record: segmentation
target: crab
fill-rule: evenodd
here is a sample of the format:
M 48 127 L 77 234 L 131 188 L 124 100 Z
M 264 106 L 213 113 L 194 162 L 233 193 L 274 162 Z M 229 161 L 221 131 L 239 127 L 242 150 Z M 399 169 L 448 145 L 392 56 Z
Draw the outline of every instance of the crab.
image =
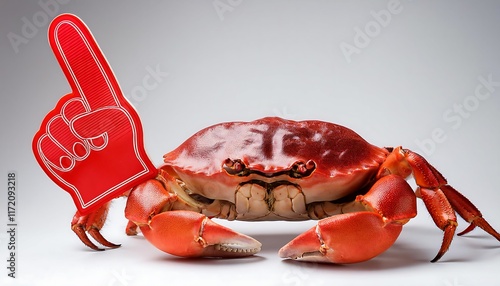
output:
M 159 249 L 172 255 L 184 257 L 242 257 L 256 254 L 262 246 L 257 240 L 215 223 L 211 218 L 248 221 L 280 220 L 287 221 L 318 220 L 317 225 L 299 235 L 279 250 L 281 258 L 344 264 L 366 261 L 384 252 L 396 241 L 404 225 L 417 214 L 416 199 L 422 199 L 436 226 L 444 232 L 442 244 L 432 262 L 438 261 L 449 248 L 457 227 L 457 213 L 470 224 L 460 235 L 467 233 L 478 226 L 500 241 L 500 236 L 482 216 L 480 211 L 465 197 L 448 184 L 445 178 L 419 154 L 401 147 L 378 147 L 369 143 L 351 129 L 335 124 L 316 120 L 294 121 L 269 117 L 249 122 L 231 122 L 214 125 L 199 131 L 174 150 L 164 155 L 164 165 L 158 168 L 158 177 L 144 182 L 125 193 L 127 197 L 125 216 L 129 220 L 126 230 L 127 235 L 135 235 L 140 231 L 147 240 Z M 72 229 L 84 244 L 95 250 L 119 247 L 104 238 L 100 233 L 109 208 L 109 203 L 90 214 L 82 215 L 77 211 L 72 222 Z M 417 186 L 415 192 L 406 180 L 412 174 Z M 88 235 L 104 247 L 99 249 Z

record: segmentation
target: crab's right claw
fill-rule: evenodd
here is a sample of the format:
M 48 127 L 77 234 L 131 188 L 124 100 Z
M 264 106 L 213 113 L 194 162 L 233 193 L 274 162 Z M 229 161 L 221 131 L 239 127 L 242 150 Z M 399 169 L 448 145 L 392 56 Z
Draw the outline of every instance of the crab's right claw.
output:
M 217 224 L 204 215 L 190 211 L 167 211 L 154 216 L 147 225 L 140 226 L 142 232 L 146 239 L 159 249 L 170 254 L 183 257 L 241 257 L 253 255 L 261 250 L 261 243 L 250 237 L 236 232 L 228 228 Z

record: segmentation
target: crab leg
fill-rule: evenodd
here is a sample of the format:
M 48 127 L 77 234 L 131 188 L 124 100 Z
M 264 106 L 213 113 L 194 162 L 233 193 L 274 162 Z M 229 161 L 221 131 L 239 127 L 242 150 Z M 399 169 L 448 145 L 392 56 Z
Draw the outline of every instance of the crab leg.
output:
M 457 235 L 463 235 L 473 230 L 477 226 L 478 226 L 494 237 L 500 241 L 500 234 L 494 230 L 490 224 L 483 218 L 481 212 L 464 196 L 449 185 L 444 185 L 446 186 L 441 186 L 441 189 L 447 198 L 450 203 L 460 216 L 470 224 L 466 229 Z
M 395 174 L 405 177 L 413 173 L 418 188 L 416 193 L 424 202 L 436 225 L 444 231 L 443 241 L 440 249 L 437 255 L 431 262 L 435 262 L 441 258 L 448 249 L 452 241 L 457 224 L 455 211 L 465 220 L 471 224 L 463 231 L 459 235 L 466 234 L 478 226 L 500 241 L 500 234 L 495 230 L 491 226 L 482 216 L 481 212 L 465 197 L 448 184 L 445 178 L 431 165 L 420 155 L 410 150 L 397 147 L 393 151 L 388 157 L 380 169 L 377 177 L 380 178 L 388 174 Z
M 449 202 L 444 193 L 440 189 L 434 190 L 424 188 L 420 188 L 419 191 L 422 199 L 428 210 L 433 210 L 429 212 L 435 223 L 440 229 L 444 231 L 443 241 L 440 249 L 438 253 L 435 257 L 431 262 L 435 262 L 439 260 L 445 253 L 448 249 L 451 243 L 457 226 L 457 222 L 455 212 Z
M 382 178 L 374 184 L 366 195 L 358 196 L 351 206 L 344 209 L 354 212 L 336 215 L 320 220 L 317 225 L 294 239 L 282 248 L 279 253 L 282 258 L 289 258 L 301 260 L 337 263 L 355 263 L 371 259 L 388 249 L 395 241 L 399 235 L 404 224 L 416 215 L 416 197 L 407 182 L 399 176 L 390 175 Z
M 91 241 L 87 235 L 87 233 L 99 243 L 107 247 L 112 248 L 116 248 L 120 246 L 120 245 L 112 243 L 107 240 L 101 235 L 100 231 L 106 219 L 109 208 L 110 203 L 107 203 L 99 208 L 98 210 L 90 214 L 86 215 L 82 215 L 77 211 L 75 214 L 71 223 L 71 228 L 85 245 L 95 250 L 105 250 L 98 247 Z

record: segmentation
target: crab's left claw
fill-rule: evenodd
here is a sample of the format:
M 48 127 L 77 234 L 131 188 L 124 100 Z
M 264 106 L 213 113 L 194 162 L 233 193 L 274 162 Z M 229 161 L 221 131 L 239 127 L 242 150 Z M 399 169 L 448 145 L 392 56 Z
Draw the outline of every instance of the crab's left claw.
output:
M 183 257 L 241 257 L 253 255 L 261 250 L 261 243 L 251 237 L 241 234 L 214 222 L 205 215 L 190 211 L 167 211 L 154 216 L 148 224 L 140 227 L 143 234 L 148 240 L 159 249 L 170 254 Z
M 358 196 L 351 207 L 355 209 L 364 209 L 364 211 L 340 214 L 320 220 L 317 225 L 294 239 L 278 251 L 281 257 L 307 261 L 337 263 L 341 264 L 361 262 L 372 258 L 387 250 L 395 241 L 401 232 L 403 224 L 416 215 L 416 197 L 408 184 L 401 177 L 392 175 L 383 178 L 376 182 L 365 196 Z
M 282 248 L 279 253 L 280 257 L 306 261 L 337 263 L 341 264 L 361 262 L 373 258 L 388 249 L 394 242 L 401 232 L 402 225 L 398 224 L 385 224 L 381 216 L 371 212 L 362 212 L 358 213 L 342 214 L 319 221 L 317 225 L 309 230 L 301 234 Z

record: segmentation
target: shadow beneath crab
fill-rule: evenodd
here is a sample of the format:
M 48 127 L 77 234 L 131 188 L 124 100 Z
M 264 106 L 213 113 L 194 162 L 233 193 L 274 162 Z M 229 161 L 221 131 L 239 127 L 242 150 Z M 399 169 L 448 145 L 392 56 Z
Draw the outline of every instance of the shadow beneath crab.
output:
M 253 234 L 252 237 L 262 243 L 262 247 L 260 253 L 269 253 L 277 255 L 280 248 L 293 239 L 298 235 L 296 234 Z
M 338 269 L 344 271 L 377 271 L 386 269 L 407 268 L 414 266 L 418 266 L 426 263 L 430 263 L 428 257 L 417 250 L 406 244 L 395 243 L 391 248 L 382 254 L 370 260 L 364 262 L 349 264 L 336 264 L 316 262 L 307 262 L 296 260 L 286 259 L 281 262 L 289 266 L 303 268 L 305 264 L 313 264 L 314 268 L 327 270 Z
M 479 233 L 473 234 L 469 234 L 471 233 L 461 236 L 457 236 L 459 240 L 460 239 L 464 239 L 470 241 L 485 241 L 490 239 L 492 238 L 488 235 Z M 497 246 L 500 247 L 500 245 Z M 489 246 L 488 248 L 490 248 Z
M 218 266 L 237 265 L 253 263 L 257 263 L 266 260 L 266 258 L 261 256 L 256 255 L 244 257 L 220 258 L 207 257 L 205 258 L 194 258 L 178 257 L 170 255 L 166 255 L 168 256 L 163 256 L 158 258 L 157 260 L 166 262 L 164 261 L 173 262 L 179 264 L 199 265 L 208 266 Z
M 459 236 L 455 239 L 462 241 L 460 242 L 470 248 L 481 249 L 490 250 L 494 249 L 498 249 L 500 248 L 500 244 L 498 244 L 498 241 L 494 240 L 490 237 L 488 235 L 476 234 L 470 235 L 472 234 L 467 234 L 463 236 Z
M 425 264 L 430 264 L 430 259 L 423 254 L 415 253 L 413 249 L 407 245 L 396 243 L 393 247 L 382 254 L 370 260 L 364 262 L 349 264 L 335 264 L 315 262 L 306 262 L 288 259 L 281 261 L 289 267 L 295 267 L 301 269 L 305 267 L 309 268 L 313 268 L 317 271 L 328 271 L 337 270 L 345 272 L 348 271 L 356 272 L 365 271 L 370 271 L 393 270 L 393 269 L 417 267 L 421 266 Z
M 382 254 L 366 262 L 351 264 L 337 264 L 313 262 L 308 262 L 289 259 L 282 260 L 283 263 L 292 267 L 323 269 L 331 271 L 332 268 L 336 268 L 344 270 L 375 270 L 401 268 L 406 268 L 412 266 L 421 265 L 424 263 L 428 263 L 432 257 L 428 257 L 426 252 L 412 244 L 407 242 L 396 242 L 392 247 Z M 267 234 L 261 235 L 251 235 L 262 243 L 262 249 L 260 253 L 264 254 L 267 253 L 277 256 L 280 248 L 298 235 L 296 234 L 281 234 L 277 235 Z
M 342 269 L 342 271 L 377 271 L 387 269 L 391 269 L 417 267 L 431 263 L 430 261 L 434 256 L 439 248 L 441 241 L 441 232 L 428 227 L 414 226 L 407 226 L 397 241 L 387 251 L 372 259 L 364 262 L 351 264 L 332 264 L 328 263 L 308 262 L 286 259 L 281 262 L 288 266 L 302 268 L 306 267 L 329 270 L 334 269 Z M 453 251 L 449 251 L 446 256 L 436 263 L 460 263 L 469 262 L 479 258 L 480 255 L 476 256 L 465 255 L 459 248 L 465 248 L 472 251 L 482 249 L 496 249 L 500 248 L 496 241 L 485 235 L 479 234 L 478 235 L 454 236 Z M 274 236 L 268 235 L 254 235 L 254 237 L 262 242 L 264 251 L 274 252 L 278 252 L 279 248 L 295 236 L 294 234 Z M 435 240 L 437 244 L 431 242 Z
M 165 253 L 157 249 L 152 245 L 150 244 L 151 249 L 152 253 L 156 253 L 154 260 L 162 262 L 170 262 L 178 264 L 201 265 L 217 265 L 221 266 L 228 265 L 237 265 L 242 264 L 255 263 L 260 262 L 266 259 L 265 257 L 261 257 L 257 255 L 242 257 L 221 258 L 213 257 L 190 258 L 186 257 L 179 257 Z M 131 240 L 139 241 L 145 244 L 149 244 L 146 238 L 141 234 L 134 236 L 127 237 Z
M 364 262 L 351 264 L 336 264 L 313 262 L 306 262 L 288 259 L 284 259 L 280 262 L 290 267 L 296 267 L 301 269 L 308 268 L 329 271 L 336 269 L 344 271 L 375 271 L 392 269 L 417 267 L 431 263 L 430 261 L 434 256 L 439 248 L 441 240 L 441 232 L 431 227 L 425 227 L 412 225 L 405 228 L 395 244 L 382 254 L 370 260 Z M 263 234 L 254 234 L 250 235 L 263 244 L 260 252 L 253 256 L 229 258 L 183 258 L 162 253 L 154 260 L 179 264 L 213 266 L 222 266 L 260 263 L 267 260 L 269 256 L 278 256 L 279 249 L 296 237 L 297 233 Z M 496 240 L 490 240 L 489 236 L 479 234 L 468 235 L 464 236 L 454 236 L 453 249 L 467 248 L 471 250 L 483 250 L 500 248 Z M 463 252 L 455 251 L 444 256 L 438 263 L 461 263 L 468 262 L 481 258 L 472 256 L 463 256 Z M 147 242 L 141 234 L 130 238 Z

